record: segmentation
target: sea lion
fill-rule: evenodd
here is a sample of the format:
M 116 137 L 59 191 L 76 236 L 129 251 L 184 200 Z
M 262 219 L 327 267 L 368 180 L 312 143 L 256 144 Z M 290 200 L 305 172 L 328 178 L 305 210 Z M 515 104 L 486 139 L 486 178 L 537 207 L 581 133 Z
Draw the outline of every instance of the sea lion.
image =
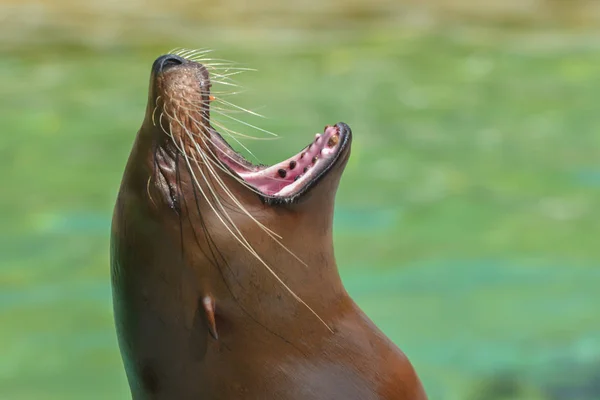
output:
M 421 383 L 406 356 L 373 324 L 348 295 L 340 279 L 333 249 L 332 228 L 335 193 L 351 150 L 352 132 L 344 122 L 328 127 L 301 152 L 271 167 L 251 164 L 226 143 L 210 122 L 211 80 L 207 67 L 191 52 L 163 55 L 153 63 L 146 113 L 127 162 L 113 216 L 111 240 L 111 272 L 114 312 L 119 344 L 133 399 L 275 399 L 406 400 L 427 399 Z

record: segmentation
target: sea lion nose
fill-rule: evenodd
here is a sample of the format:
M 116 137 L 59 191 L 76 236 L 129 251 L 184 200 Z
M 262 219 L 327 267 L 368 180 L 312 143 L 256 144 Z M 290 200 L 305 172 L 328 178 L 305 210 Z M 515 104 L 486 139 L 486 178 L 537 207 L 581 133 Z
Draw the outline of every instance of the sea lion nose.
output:
M 176 55 L 171 54 L 167 54 L 161 56 L 156 59 L 153 65 L 153 70 L 156 72 L 163 72 L 172 67 L 183 64 L 186 60 Z

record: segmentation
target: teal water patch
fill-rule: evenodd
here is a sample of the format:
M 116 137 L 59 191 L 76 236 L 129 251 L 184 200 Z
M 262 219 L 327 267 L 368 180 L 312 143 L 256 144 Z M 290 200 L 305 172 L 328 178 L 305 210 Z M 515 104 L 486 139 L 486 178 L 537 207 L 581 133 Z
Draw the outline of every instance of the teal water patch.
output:
M 388 290 L 393 291 L 400 290 L 406 293 L 432 290 L 441 294 L 462 293 L 482 286 L 508 286 L 515 288 L 564 282 L 570 279 L 580 279 L 593 282 L 600 282 L 600 267 L 571 268 L 564 266 L 550 266 L 546 265 L 542 268 L 524 267 L 516 264 L 498 260 L 454 260 L 414 264 L 410 266 L 377 266 L 377 274 L 364 274 L 364 266 L 345 266 L 344 282 L 355 291 L 358 296 L 362 293 L 368 294 L 376 287 L 378 292 Z
M 52 254 L 56 252 L 56 243 L 49 239 L 48 235 L 26 235 L 20 234 L 14 235 L 0 232 L 0 270 L 7 270 L 27 261 L 27 259 L 42 260 L 47 260 Z
M 574 180 L 579 184 L 583 186 L 592 187 L 600 187 L 600 170 L 589 169 L 591 170 L 581 170 L 574 174 Z
M 377 325 L 413 359 L 422 370 L 423 379 L 431 395 L 436 394 L 443 398 L 444 389 L 429 371 L 443 369 L 476 380 L 503 370 L 514 371 L 533 380 L 532 370 L 546 375 L 554 371 L 548 368 L 566 359 L 579 364 L 600 363 L 600 316 L 596 310 L 600 300 L 600 269 L 592 266 L 547 265 L 532 267 L 513 262 L 497 260 L 452 260 L 376 269 L 377 273 L 369 274 L 357 266 L 344 269 L 341 273 L 347 290 Z
M 90 211 L 70 212 L 67 211 L 63 212 L 58 212 L 50 214 L 41 214 L 36 216 L 34 222 L 36 227 L 40 232 L 52 234 L 71 234 L 75 233 L 94 234 L 107 234 L 110 228 L 111 216 L 107 214 Z
M 336 208 L 334 216 L 334 230 L 339 232 L 350 231 L 360 232 L 367 231 L 383 231 L 393 229 L 400 221 L 402 212 L 398 209 L 394 209 L 358 208 L 353 208 L 340 206 Z
M 92 234 L 96 233 L 105 234 L 110 230 L 111 216 L 106 214 L 82 211 L 83 212 L 60 212 L 49 214 L 42 214 L 35 217 L 35 224 L 38 230 L 44 233 L 57 234 L 68 234 L 79 233 Z M 351 208 L 337 207 L 334 216 L 335 229 L 348 230 L 357 230 L 361 231 L 368 230 L 375 231 L 391 229 L 399 223 L 401 216 L 401 212 L 397 209 L 385 209 Z
M 35 284 L 24 287 L 8 287 L 3 289 L 0 293 L 0 311 L 4 309 L 11 309 L 14 307 L 20 307 L 37 306 L 42 305 L 47 306 L 53 303 L 77 301 L 77 303 L 86 302 L 91 302 L 103 305 L 109 304 L 111 300 L 111 290 L 109 282 L 97 281 L 79 281 L 75 284 L 68 282 Z

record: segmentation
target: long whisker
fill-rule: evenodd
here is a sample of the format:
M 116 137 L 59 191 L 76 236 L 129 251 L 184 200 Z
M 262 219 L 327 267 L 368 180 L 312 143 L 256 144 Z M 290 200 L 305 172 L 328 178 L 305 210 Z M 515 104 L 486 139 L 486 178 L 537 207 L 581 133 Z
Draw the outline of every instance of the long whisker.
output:
M 234 64 L 218 63 L 203 63 L 204 66 L 209 70 L 227 70 L 238 71 L 257 72 L 257 70 L 252 68 L 242 67 L 237 67 L 232 65 Z
M 232 78 L 230 77 L 242 74 L 242 73 L 246 71 L 238 71 L 236 72 L 226 72 L 222 74 L 213 72 L 211 75 L 216 79 L 214 80 L 221 79 L 227 81 L 231 83 L 237 84 L 237 82 Z
M 217 111 L 217 113 L 225 117 L 252 128 L 257 130 L 268 134 L 273 136 L 277 136 L 277 134 L 255 126 L 251 124 L 245 122 L 234 117 L 232 117 L 226 114 L 221 113 Z
M 250 186 L 242 179 L 234 175 L 221 165 L 209 157 L 206 157 L 206 159 L 216 165 L 222 170 L 226 172 L 229 175 L 234 177 L 238 181 L 243 183 L 246 187 L 250 187 L 252 191 L 259 193 L 255 189 Z M 303 261 L 282 243 L 275 238 L 271 237 L 280 245 L 291 255 L 297 260 L 305 266 L 308 267 L 306 263 Z M 186 131 L 192 140 L 196 147 L 198 152 L 203 154 L 202 149 L 199 148 L 198 144 L 193 141 L 192 133 L 185 127 L 183 127 Z M 232 197 L 236 203 L 238 203 L 239 207 L 254 220 L 252 216 L 248 214 L 241 204 L 237 200 Z M 205 146 L 215 159 L 218 159 L 214 153 L 209 146 Z M 230 196 L 234 196 L 226 186 L 223 186 L 223 189 L 227 191 Z M 207 138 L 203 136 L 200 136 L 204 143 Z M 276 180 L 280 180 L 282 179 L 272 178 L 270 179 Z M 276 234 L 274 234 L 279 238 L 282 237 Z M 210 138 L 207 139 L 212 142 Z M 255 222 L 259 222 L 255 220 Z
M 210 133 L 211 123 L 206 112 L 209 106 L 213 113 L 254 129 L 276 137 L 276 134 L 255 126 L 230 115 L 234 110 L 215 106 L 214 101 L 258 117 L 263 116 L 222 99 L 211 98 L 213 105 L 206 101 L 196 102 L 186 98 L 174 105 L 185 112 L 185 116 L 192 124 L 189 128 L 181 121 L 176 111 L 171 116 L 166 112 L 164 100 L 160 99 L 163 105 L 158 121 L 160 127 L 171 140 L 184 160 L 193 183 L 221 223 L 237 242 L 258 260 L 292 297 L 310 311 L 329 331 L 333 332 L 327 323 L 281 279 L 278 275 L 258 253 L 244 236 L 225 207 L 224 201 L 229 198 L 235 207 L 258 225 L 260 229 L 303 265 L 308 266 L 278 239 L 282 238 L 255 218 L 235 195 L 218 172 L 219 170 L 231 177 L 248 189 L 260 194 L 258 190 L 246 182 L 239 176 L 228 169 L 214 151 L 220 152 L 243 168 L 247 168 L 228 154 L 215 143 Z M 231 77 L 249 69 L 236 67 L 217 62 L 211 65 L 205 61 L 223 61 L 218 59 L 203 58 L 205 51 L 175 49 L 171 52 L 192 61 L 202 62 L 217 79 L 212 80 L 213 84 L 237 87 L 232 81 Z M 251 151 L 236 138 L 247 136 L 226 128 L 217 122 L 211 122 L 220 127 L 249 153 L 253 155 Z M 172 123 L 176 124 L 183 135 L 176 140 L 174 136 Z M 163 116 L 168 118 L 168 131 L 163 124 Z M 156 124 L 154 116 L 160 98 L 157 98 L 152 120 Z M 226 196 L 224 200 L 218 195 L 217 188 Z M 205 186 L 200 183 L 196 173 L 200 174 Z M 214 70 L 224 70 L 224 73 L 215 73 Z M 184 136 L 188 142 L 189 150 L 184 141 Z M 200 121 L 194 117 L 200 115 Z
M 232 135 L 239 135 L 243 137 L 251 138 L 257 140 L 272 140 L 278 138 L 258 138 L 237 133 L 218 123 L 213 120 L 212 123 L 220 128 L 239 144 L 260 163 L 263 163 L 244 145 Z M 194 118 L 192 113 L 187 114 L 188 118 L 190 118 L 199 130 L 200 132 L 204 129 L 210 127 L 211 123 L 205 115 L 203 115 L 201 108 L 192 110 L 201 116 L 202 122 L 201 122 Z M 224 151 L 209 137 L 208 139 L 214 146 L 219 151 L 231 161 L 243 168 L 247 167 Z M 274 177 L 264 177 L 267 179 L 274 181 L 283 181 L 283 179 Z M 184 100 L 185 103 L 193 105 L 193 102 L 189 102 L 188 100 Z M 246 184 L 246 182 L 236 177 L 236 178 L 244 183 L 248 187 L 252 187 Z M 183 110 L 190 111 L 188 108 L 180 106 Z M 202 104 L 208 106 L 209 103 L 203 101 Z M 214 153 L 213 156 L 217 157 Z
M 259 137 L 243 134 L 239 132 L 232 130 L 217 122 L 213 118 L 212 124 L 213 124 L 219 127 L 228 134 L 237 136 L 248 139 L 257 140 L 275 140 L 280 138 L 276 134 L 272 134 L 276 137 Z M 191 102 L 187 100 L 182 100 L 187 104 L 194 108 L 190 108 L 180 107 L 187 111 L 194 111 L 200 113 L 202 109 L 201 106 L 208 106 L 208 102 L 201 102 L 199 106 L 195 102 Z M 227 112 L 228 110 L 221 109 L 217 107 L 216 110 L 211 107 L 211 110 L 216 111 L 221 111 L 216 114 L 222 114 L 222 112 Z M 210 126 L 210 122 L 206 120 L 208 126 Z M 205 117 L 202 118 L 205 119 Z
M 243 134 L 233 130 L 224 126 L 223 123 L 215 118 L 213 118 L 212 123 L 214 125 L 220 128 L 231 137 L 237 136 L 246 139 L 256 140 L 263 141 L 267 141 L 281 139 L 278 137 L 259 137 Z
M 189 50 L 183 49 L 181 49 L 171 53 L 187 59 L 190 59 L 190 57 L 199 57 L 204 55 L 213 51 L 214 50 L 207 49 Z
M 247 215 L 262 228 L 279 244 L 290 254 L 305 266 L 307 266 L 304 262 L 274 237 L 270 235 L 274 235 L 281 239 L 281 236 L 268 229 L 254 218 L 233 195 L 229 189 L 224 185 L 223 188 L 243 211 Z M 204 143 L 207 138 L 203 135 L 195 135 L 187 129 L 187 127 L 177 118 L 175 118 L 178 123 L 187 134 L 196 148 L 198 153 L 204 156 L 204 153 L 194 139 L 195 136 L 199 136 Z M 229 172 L 223 166 L 219 165 L 219 168 L 226 172 L 231 176 L 234 176 Z M 237 181 L 242 181 L 246 187 L 251 187 L 239 177 L 235 177 Z M 208 145 L 206 147 L 216 160 L 217 158 Z M 214 163 L 216 162 L 208 157 L 204 157 L 209 161 Z M 196 126 L 201 130 L 202 130 L 202 126 Z M 217 174 L 218 181 L 222 182 Z M 252 190 L 256 192 L 256 189 L 252 188 Z M 212 142 L 212 141 L 209 137 L 208 140 Z
M 195 134 L 191 132 L 177 119 L 178 122 L 181 126 L 186 132 L 199 153 L 203 151 L 198 145 L 194 139 L 194 137 L 198 137 L 204 142 L 207 140 L 219 151 L 241 167 L 246 167 L 239 162 L 240 161 L 235 160 L 228 154 L 218 147 L 211 138 L 207 138 L 201 134 Z M 218 163 L 219 168 L 234 178 L 248 188 L 259 195 L 261 193 L 242 179 L 229 171 L 224 167 Z M 207 127 L 200 123 L 194 118 L 188 114 L 188 118 L 192 119 L 196 126 L 200 132 Z M 212 154 L 215 159 L 219 159 L 218 158 L 209 146 L 206 146 L 208 151 Z M 209 161 L 216 163 L 215 161 L 209 158 Z M 253 217 L 250 215 L 251 219 Z M 276 236 L 280 237 L 279 235 Z
M 318 318 L 329 331 L 333 333 L 333 331 L 325 321 L 305 302 L 288 286 L 256 252 L 246 240 L 243 236 L 239 237 L 237 236 L 214 207 L 204 192 L 194 174 L 191 174 L 195 182 L 198 189 L 199 189 L 213 211 L 221 221 L 228 231 L 237 239 L 239 243 L 249 251 L 256 259 L 260 261 L 282 286 L 292 295 L 294 299 L 303 305 L 314 315 Z M 207 186 L 211 189 L 213 196 L 217 197 L 202 171 L 202 168 L 197 164 Z M 193 170 L 189 160 L 186 154 L 183 155 L 189 170 Z M 229 218 L 230 221 L 237 231 L 241 234 L 231 219 Z M 223 212 L 228 215 L 224 209 Z
M 262 260 L 246 240 L 220 202 L 219 198 L 207 178 L 197 159 L 193 158 L 196 163 L 197 169 L 199 171 L 208 187 L 214 199 L 221 208 L 230 224 L 236 229 L 237 234 L 231 230 L 230 226 L 226 223 L 222 216 L 214 207 L 206 197 L 206 199 L 217 216 L 229 231 L 241 244 L 261 261 Z M 191 175 L 199 190 L 203 191 L 195 175 L 192 171 L 194 170 L 189 163 L 189 159 L 186 153 L 183 153 Z M 205 157 L 204 153 L 201 151 L 197 153 L 203 158 Z M 265 265 L 274 275 L 277 279 L 279 277 L 266 265 Z M 181 147 L 183 147 L 183 140 L 180 138 Z M 210 166 L 205 161 L 204 166 Z M 186 127 L 181 126 L 186 130 Z M 265 226 L 265 229 L 269 230 Z M 236 200 L 235 197 L 232 198 Z
M 262 115 L 247 109 L 239 106 L 227 101 L 220 98 L 215 98 L 215 101 L 217 101 L 236 108 L 240 110 L 248 113 L 255 116 L 262 118 L 266 118 L 266 117 Z
M 285 250 L 297 260 L 305 266 L 308 267 L 303 261 L 282 243 L 276 238 L 282 238 L 263 225 L 255 219 L 235 197 L 233 194 L 220 178 L 218 176 L 207 161 L 214 161 L 207 157 L 204 153 L 199 147 L 197 143 L 193 140 L 193 134 L 177 119 L 182 128 L 186 131 L 188 135 L 197 148 L 198 154 L 205 160 L 205 164 L 209 169 L 212 173 L 215 179 L 226 193 L 243 212 L 247 215 L 256 223 L 274 240 Z M 259 258 L 262 263 L 265 261 Z
M 247 91 L 247 90 L 226 91 L 223 90 L 212 90 L 211 93 L 215 96 L 219 95 L 220 96 L 233 96 L 248 92 Z
M 158 102 L 161 97 L 160 95 L 156 98 L 155 102 L 155 106 L 152 113 L 152 120 L 153 126 L 156 126 L 155 118 L 155 114 L 158 108 Z
M 257 194 L 261 194 L 259 191 L 250 185 L 238 176 L 233 174 L 224 167 L 218 163 L 218 165 L 221 169 L 239 182 Z M 193 139 L 193 137 L 198 137 L 205 142 L 205 137 L 201 134 L 194 134 L 190 132 L 183 124 L 179 122 L 183 129 L 191 136 L 192 142 L 197 148 L 198 153 L 202 151 L 197 144 Z M 234 159 L 228 154 L 216 145 L 210 137 L 208 139 L 214 147 L 233 162 L 237 164 L 241 167 L 246 167 L 238 161 Z M 200 132 L 204 129 L 207 127 L 200 123 L 194 118 L 190 115 L 187 116 L 193 120 Z M 217 156 L 211 150 L 210 146 L 206 147 L 217 160 Z M 167 113 L 166 113 L 169 118 L 173 118 Z M 208 159 L 214 163 L 214 161 L 210 158 Z M 177 147 L 177 142 L 173 144 Z M 180 151 L 184 151 L 182 148 Z M 279 235 L 276 236 L 280 237 Z
M 213 100 L 203 100 L 199 101 L 195 100 L 184 99 L 185 102 L 190 105 L 200 107 L 206 107 L 210 105 L 211 110 L 217 108 L 218 110 L 235 113 L 236 112 L 242 112 L 250 114 L 260 118 L 268 118 L 263 115 L 256 112 L 240 106 L 231 102 L 215 96 L 213 94 Z M 222 103 L 228 106 L 235 108 L 235 110 L 230 109 L 217 106 L 215 106 L 214 102 Z
M 159 125 L 164 133 L 168 136 L 172 138 L 173 138 L 172 134 L 166 131 L 162 123 L 162 119 L 164 115 L 164 111 L 160 113 L 159 120 Z
M 203 64 L 207 64 L 212 65 L 210 64 L 225 65 L 239 65 L 239 63 L 230 60 L 218 58 L 193 57 L 192 60 L 193 61 L 199 62 Z
M 225 86 L 238 87 L 236 88 L 242 87 L 239 85 L 234 83 L 222 81 L 216 80 L 212 80 L 212 83 L 215 84 L 220 84 Z
M 219 147 L 216 144 L 212 138 L 205 138 L 204 136 L 200 136 L 203 141 L 207 140 L 219 151 L 226 157 L 233 162 L 243 168 L 247 167 L 239 161 L 235 159 L 230 155 Z M 259 194 L 261 193 L 248 184 L 242 179 L 236 176 L 234 176 L 237 180 L 241 182 L 248 187 L 252 188 L 252 190 Z M 267 179 L 274 181 L 285 181 L 281 178 L 271 177 L 263 177 Z M 191 118 L 194 122 L 199 130 L 202 130 L 202 126 L 196 119 Z M 207 145 L 209 150 L 215 158 L 219 158 L 212 151 Z M 237 142 L 245 148 L 239 141 Z M 230 175 L 229 171 L 227 171 Z
M 258 138 L 241 134 L 233 131 L 225 127 L 217 122 L 213 121 L 213 125 L 214 124 L 219 127 L 224 131 L 245 150 L 256 160 L 260 163 L 262 163 L 256 155 L 249 149 L 239 140 L 235 137 L 236 135 L 248 138 L 256 139 L 258 140 L 262 138 Z M 189 118 L 199 125 L 205 126 L 202 124 L 190 115 L 189 114 Z M 201 119 L 206 120 L 208 127 L 210 124 L 206 117 L 201 114 Z M 239 162 L 235 161 L 240 165 Z
M 194 111 L 201 112 L 203 107 L 211 103 L 211 101 L 191 101 L 187 99 L 182 99 L 183 102 L 192 108 L 181 107 L 188 111 Z M 232 113 L 236 114 L 245 113 L 245 111 L 241 110 L 232 109 L 219 106 L 212 104 L 211 106 L 211 110 L 216 109 L 223 112 Z M 212 102 L 216 101 L 216 97 L 214 101 Z

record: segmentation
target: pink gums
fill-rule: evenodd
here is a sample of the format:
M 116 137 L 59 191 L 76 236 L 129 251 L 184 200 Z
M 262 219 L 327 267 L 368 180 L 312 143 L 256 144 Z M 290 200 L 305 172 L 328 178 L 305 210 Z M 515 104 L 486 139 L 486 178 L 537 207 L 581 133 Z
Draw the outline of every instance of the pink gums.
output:
M 243 180 L 263 193 L 272 196 L 284 196 L 293 194 L 301 188 L 314 175 L 313 171 L 318 171 L 325 167 L 335 154 L 341 142 L 338 128 L 333 126 L 327 126 L 324 133 L 316 135 L 314 142 L 297 154 L 290 158 L 272 166 L 256 171 L 250 171 L 238 167 L 234 167 L 231 162 L 227 163 Z

